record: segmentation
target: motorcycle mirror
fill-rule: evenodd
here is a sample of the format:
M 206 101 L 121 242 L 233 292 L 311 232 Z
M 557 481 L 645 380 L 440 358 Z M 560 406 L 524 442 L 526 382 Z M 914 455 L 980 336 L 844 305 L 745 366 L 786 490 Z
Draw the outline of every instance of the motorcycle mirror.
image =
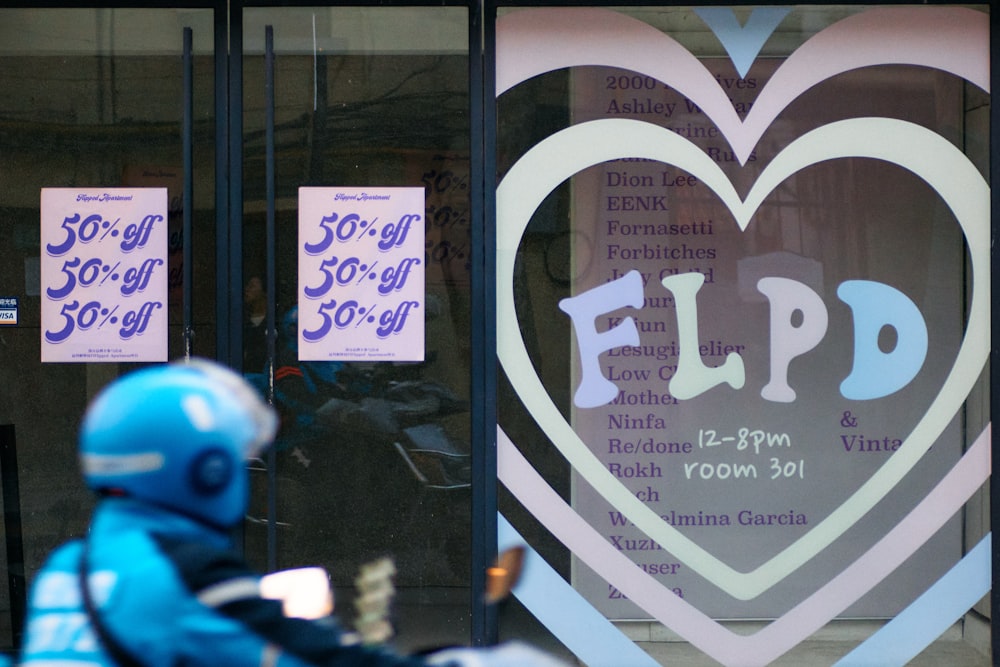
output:
M 507 598 L 521 577 L 526 551 L 523 546 L 514 546 L 501 552 L 493 566 L 487 569 L 486 592 L 486 601 L 491 604 L 499 602 Z

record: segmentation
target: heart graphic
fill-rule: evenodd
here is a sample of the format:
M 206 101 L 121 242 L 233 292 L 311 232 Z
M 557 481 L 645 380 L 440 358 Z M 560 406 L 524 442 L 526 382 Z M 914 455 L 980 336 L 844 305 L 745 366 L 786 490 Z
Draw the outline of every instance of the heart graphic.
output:
M 881 64 L 919 65 L 952 73 L 989 91 L 989 16 L 979 11 L 956 7 L 876 8 L 844 19 L 817 33 L 786 59 L 758 96 L 745 120 L 741 121 L 728 97 L 707 68 L 683 46 L 651 26 L 617 12 L 597 9 L 544 9 L 521 11 L 506 15 L 497 23 L 497 95 L 532 77 L 561 68 L 592 65 L 622 68 L 651 76 L 691 99 L 715 123 L 743 164 L 761 136 L 787 104 L 819 82 L 852 69 Z
M 542 196 L 576 171 L 603 160 L 647 153 L 641 145 L 623 149 L 619 140 L 636 126 L 591 125 L 547 146 L 546 154 L 531 152 L 530 165 L 522 158 L 516 182 L 509 173 L 498 191 L 498 356 L 521 399 L 551 439 L 578 470 L 588 467 L 605 498 L 634 520 L 638 515 L 658 539 L 686 549 L 685 563 L 704 567 L 721 587 L 749 599 L 782 577 L 781 568 L 799 564 L 830 542 L 864 511 L 865 499 L 874 504 L 906 473 L 960 406 L 976 376 L 988 357 L 989 322 L 988 187 L 963 156 L 937 137 L 905 126 L 858 120 L 876 151 L 843 149 L 836 132 L 821 127 L 808 143 L 795 142 L 762 175 L 745 202 L 734 196 L 731 184 L 688 145 L 658 136 L 658 131 L 644 127 L 638 134 L 669 144 L 670 160 L 658 149 L 654 159 L 713 175 L 710 182 L 743 229 L 765 195 L 786 176 L 814 161 L 856 154 L 891 161 L 922 176 L 952 206 L 973 251 L 974 304 L 960 354 L 932 408 L 907 438 L 902 457 L 893 459 L 821 524 L 755 572 L 739 574 L 673 531 L 604 470 L 553 406 L 525 352 L 513 307 L 513 261 L 524 227 Z M 717 126 L 743 164 L 760 137 L 785 106 L 815 84 L 855 68 L 883 64 L 919 65 L 950 72 L 989 92 L 989 27 L 987 14 L 957 7 L 872 9 L 840 21 L 813 36 L 784 61 L 760 93 L 742 123 L 727 96 L 701 62 L 666 34 L 623 14 L 597 9 L 538 9 L 510 13 L 497 22 L 497 95 L 531 77 L 560 68 L 588 65 L 618 67 L 653 76 L 691 99 Z M 967 501 L 989 475 L 989 427 L 915 509 L 845 570 L 756 634 L 736 635 L 676 595 L 618 551 L 556 494 L 498 429 L 498 473 L 502 482 L 543 525 L 591 568 L 656 619 L 724 665 L 766 665 L 823 626 L 898 567 Z M 900 628 L 894 633 L 876 633 L 841 662 L 904 663 L 959 617 L 990 585 L 981 581 L 982 559 L 970 560 L 971 554 L 885 628 Z M 584 599 L 556 596 L 557 586 L 541 594 L 564 602 L 560 612 L 543 621 L 584 659 L 598 657 L 596 664 L 620 664 L 618 657 L 600 662 L 610 651 L 581 642 L 577 627 L 561 635 L 555 627 L 565 623 L 567 605 L 579 609 L 581 619 L 595 620 L 594 611 Z M 607 631 L 592 633 L 616 644 L 636 664 L 647 664 L 608 623 Z M 957 171 L 950 175 L 919 158 L 940 148 Z M 940 596 L 961 598 L 958 604 L 943 604 Z M 893 647 L 891 660 L 884 647 L 887 640 Z M 545 607 L 536 599 L 528 609 Z
M 701 7 L 693 10 L 709 26 L 723 45 L 741 78 L 746 78 L 748 72 L 766 41 L 782 21 L 791 11 L 791 7 L 759 7 L 753 8 L 745 24 L 741 26 L 731 8 L 715 7 Z
M 856 561 L 806 599 L 756 633 L 745 635 L 730 631 L 669 590 L 616 549 L 566 503 L 527 462 L 502 429 L 498 428 L 498 476 L 504 484 L 532 514 L 600 576 L 614 585 L 642 609 L 696 647 L 725 665 L 764 666 L 815 632 L 891 573 L 943 526 L 987 480 L 990 470 L 991 431 L 989 426 L 935 488 L 910 513 Z M 907 639 L 893 641 L 894 652 L 909 651 L 911 657 L 983 596 L 989 587 L 988 569 L 965 558 L 933 588 L 940 589 L 947 580 L 946 604 L 930 603 L 935 614 L 924 614 L 920 632 L 910 632 Z M 601 645 L 582 644 L 577 627 L 597 624 L 592 607 L 582 613 L 590 618 L 561 632 L 568 645 L 577 644 L 578 654 L 587 664 L 646 664 L 640 657 L 626 663 L 606 658 L 620 648 L 619 656 L 628 654 L 624 647 L 613 645 L 618 638 L 611 628 L 589 632 Z M 538 581 L 533 592 L 541 599 L 532 608 L 556 605 L 559 612 L 549 613 L 564 624 L 574 601 L 578 608 L 587 604 L 557 593 L 566 583 L 554 572 L 550 581 Z M 974 569 L 968 581 L 955 581 L 955 571 Z M 868 660 L 857 664 L 902 664 L 906 661 Z M 941 628 L 937 634 L 926 635 L 931 623 Z M 955 600 L 969 601 L 965 606 L 955 611 Z M 865 652 L 863 643 L 855 652 Z M 989 535 L 983 538 L 988 548 Z
M 724 173 L 700 148 L 670 130 L 641 121 L 618 119 L 590 121 L 562 130 L 536 145 L 513 166 L 497 189 L 498 226 L 497 279 L 498 356 L 519 397 L 554 445 L 592 487 L 639 528 L 693 570 L 737 599 L 746 600 L 759 596 L 833 542 L 885 496 L 933 444 L 962 405 L 989 356 L 989 187 L 972 163 L 948 141 L 929 130 L 907 122 L 883 118 L 864 118 L 834 122 L 807 133 L 782 150 L 762 173 L 743 201 Z M 712 189 L 728 208 L 743 231 L 760 204 L 777 186 L 803 168 L 822 161 L 848 157 L 884 160 L 909 170 L 934 188 L 955 216 L 969 243 L 973 287 L 967 328 L 957 358 L 935 399 L 899 449 L 847 500 L 782 551 L 750 572 L 739 572 L 671 526 L 631 492 L 590 451 L 556 407 L 532 367 L 517 322 L 513 288 L 515 255 L 524 231 L 535 209 L 560 183 L 585 168 L 622 157 L 643 158 L 679 167 Z

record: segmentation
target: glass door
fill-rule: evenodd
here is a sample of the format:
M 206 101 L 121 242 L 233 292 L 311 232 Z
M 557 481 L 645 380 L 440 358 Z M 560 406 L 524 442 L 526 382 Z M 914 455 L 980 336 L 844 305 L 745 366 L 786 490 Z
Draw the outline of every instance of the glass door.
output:
M 275 452 L 256 466 L 254 504 L 246 532 L 247 554 L 266 569 L 322 564 L 332 574 L 344 622 L 353 620 L 354 581 L 365 564 L 387 555 L 395 564 L 397 646 L 403 650 L 418 645 L 467 642 L 470 634 L 471 370 L 471 242 L 472 214 L 469 12 L 465 7 L 249 7 L 242 9 L 242 279 L 245 312 L 242 366 L 281 411 L 282 425 Z M 387 310 L 356 296 L 357 290 L 377 283 L 397 291 L 411 269 L 424 277 L 411 303 L 406 331 L 391 353 L 381 346 L 394 342 L 376 331 Z M 365 228 L 387 235 L 392 228 L 418 242 L 404 257 L 379 254 Z M 403 190 L 418 199 L 403 215 L 392 204 Z M 324 356 L 303 355 L 304 347 L 318 340 Z M 330 240 L 321 250 L 312 250 L 324 237 Z M 330 334 L 319 340 L 325 321 Z
M 99 321 L 91 319 L 101 311 L 91 295 L 100 277 L 112 284 L 124 280 L 124 272 L 93 261 L 98 231 L 112 239 L 121 231 L 110 227 L 79 226 L 78 244 L 62 258 L 66 262 L 53 283 L 43 286 L 39 268 L 47 256 L 40 234 L 40 193 L 45 187 L 103 193 L 116 188 L 164 188 L 167 192 L 167 257 L 161 271 L 169 274 L 163 323 L 168 357 L 177 358 L 191 351 L 211 358 L 215 353 L 215 240 L 216 236 L 215 15 L 211 2 L 184 8 L 39 7 L 37 3 L 7 3 L 0 13 L 0 228 L 7 260 L 0 269 L 0 299 L 5 315 L 0 330 L 0 408 L 5 569 L 7 585 L 0 587 L 0 650 L 16 647 L 23 624 L 25 588 L 54 546 L 85 532 L 93 500 L 81 482 L 76 453 L 77 426 L 86 403 L 109 381 L 138 365 L 109 358 L 117 337 L 109 333 L 90 355 L 102 361 L 41 363 L 41 349 L 47 324 L 41 316 L 47 288 L 74 286 L 58 331 L 89 327 L 110 331 L 118 318 L 106 307 Z M 185 160 L 195 186 L 185 207 Z M 193 298 L 188 275 L 198 282 L 197 296 Z M 185 157 L 185 135 L 194 149 Z

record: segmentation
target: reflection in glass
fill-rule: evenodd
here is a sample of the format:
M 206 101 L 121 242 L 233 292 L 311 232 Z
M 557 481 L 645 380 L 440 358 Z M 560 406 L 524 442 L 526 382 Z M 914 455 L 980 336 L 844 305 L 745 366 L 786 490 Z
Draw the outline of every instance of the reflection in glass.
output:
M 288 9 L 245 13 L 245 181 L 244 272 L 247 280 L 266 277 L 268 251 L 275 253 L 274 302 L 278 322 L 272 393 L 283 420 L 274 460 L 278 568 L 318 565 L 328 568 L 341 598 L 338 609 L 349 623 L 353 580 L 362 564 L 387 554 L 395 560 L 400 641 L 466 642 L 468 634 L 470 454 L 468 397 L 469 387 L 469 107 L 466 11 L 439 9 Z M 417 186 L 425 187 L 426 348 L 424 362 L 300 362 L 297 357 L 297 195 L 300 186 L 376 187 Z M 273 26 L 275 55 L 276 247 L 266 248 L 264 187 L 263 36 L 265 26 Z M 266 553 L 268 460 L 255 473 L 257 484 L 247 536 L 248 554 L 261 559 Z M 431 602 L 446 611 L 423 636 L 406 633 L 429 621 L 419 608 Z M 268 392 L 266 366 L 246 366 Z M 253 339 L 243 341 L 248 353 Z
M 923 67 L 893 65 L 859 68 L 820 82 L 787 104 L 742 162 L 715 122 L 699 106 L 699 95 L 681 75 L 668 84 L 643 72 L 589 65 L 542 73 L 505 91 L 498 99 L 498 180 L 526 167 L 556 183 L 533 214 L 519 244 L 512 284 L 517 325 L 532 367 L 513 371 L 538 377 L 559 414 L 522 402 L 510 385 L 499 405 L 501 426 L 536 470 L 612 549 L 625 555 L 664 588 L 714 618 L 740 622 L 778 617 L 854 561 L 910 511 L 980 434 L 988 419 L 980 406 L 987 394 L 985 374 L 910 475 L 843 537 L 766 593 L 749 600 L 735 599 L 635 526 L 622 508 L 598 493 L 588 474 L 571 470 L 535 422 L 564 419 L 620 486 L 678 532 L 740 572 L 752 571 L 822 522 L 887 462 L 936 398 L 962 344 L 971 289 L 970 252 L 958 220 L 932 185 L 888 161 L 862 158 L 814 159 L 772 189 L 743 228 L 706 178 L 721 173 L 744 199 L 767 167 L 797 139 L 837 121 L 869 117 L 900 119 L 929 129 L 966 154 L 984 177 L 988 96 L 960 77 Z M 745 73 L 740 73 L 706 23 L 689 8 L 614 8 L 660 30 L 695 55 L 744 119 L 790 53 L 826 26 L 865 8 L 795 7 Z M 845 611 L 840 620 L 890 618 L 945 572 L 988 530 L 975 499 L 913 557 L 913 574 L 897 573 Z M 570 554 L 510 496 L 500 508 L 592 606 L 637 633 L 662 629 L 611 581 L 588 568 L 586 553 Z M 877 400 L 861 400 L 840 383 L 874 370 L 858 356 L 857 338 L 886 355 L 910 342 L 906 327 L 864 331 L 864 308 L 886 315 L 897 302 L 926 321 L 929 344 L 916 372 L 901 378 Z M 581 387 L 592 389 L 582 349 L 602 336 L 623 338 L 631 327 L 634 341 L 599 348 L 596 363 L 605 393 L 590 403 L 573 398 Z M 718 381 L 691 390 L 673 382 L 690 360 Z M 543 139 L 574 136 L 561 153 L 538 157 Z M 572 21 L 550 23 L 554 42 Z M 611 158 L 596 165 L 579 164 L 592 153 Z M 634 124 L 589 131 L 608 119 Z M 735 17 L 743 26 L 752 8 L 737 8 Z M 857 294 L 875 294 L 878 284 L 877 309 Z M 807 330 L 819 338 L 794 348 Z M 654 139 L 670 146 L 653 156 Z M 792 296 L 810 295 L 783 312 Z M 632 42 L 622 33 L 621 48 L 626 54 Z
M 215 326 L 214 94 L 213 11 L 201 9 L 73 9 L 5 8 L 0 10 L 0 201 L 5 260 L 0 266 L 3 297 L 18 298 L 18 323 L 0 330 L 2 357 L 0 365 L 0 423 L 15 425 L 18 467 L 3 469 L 5 493 L 18 480 L 25 563 L 4 563 L 7 573 L 30 580 L 53 547 L 85 531 L 92 499 L 79 478 L 75 443 L 79 420 L 87 401 L 108 382 L 136 365 L 125 363 L 40 364 L 39 193 L 44 187 L 167 187 L 169 199 L 169 265 L 170 271 L 168 356 L 183 356 L 181 218 L 182 124 L 184 28 L 193 32 L 193 125 L 197 149 L 194 161 L 193 272 L 200 288 L 192 308 L 196 354 L 214 356 Z M 0 587 L 0 649 L 13 646 L 11 619 L 18 612 L 9 587 Z

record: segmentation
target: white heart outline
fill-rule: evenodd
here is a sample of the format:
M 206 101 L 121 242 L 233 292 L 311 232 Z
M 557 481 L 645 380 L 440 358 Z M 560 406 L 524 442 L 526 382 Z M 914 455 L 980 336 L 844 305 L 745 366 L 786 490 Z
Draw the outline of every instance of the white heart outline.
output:
M 504 484 L 547 529 L 595 572 L 654 618 L 708 655 L 726 665 L 766 665 L 824 626 L 897 569 L 958 512 L 990 476 L 990 446 L 992 429 L 989 423 L 973 444 L 940 481 L 910 512 L 862 555 L 806 598 L 756 632 L 749 634 L 737 633 L 709 617 L 692 604 L 677 596 L 660 581 L 637 565 L 580 516 L 536 471 L 502 429 L 497 427 L 498 473 Z M 912 604 L 898 614 L 912 617 Z M 586 661 L 587 654 L 578 654 Z
M 706 615 L 690 603 L 675 595 L 653 576 L 641 569 L 571 508 L 535 470 L 501 428 L 497 428 L 499 477 L 518 499 L 558 539 L 599 575 L 617 588 L 643 610 L 720 663 L 745 667 L 768 664 L 822 627 L 892 573 L 942 527 L 990 477 L 991 425 L 987 424 L 982 433 L 935 487 L 899 522 L 866 552 L 810 595 L 761 629 L 751 634 L 736 633 Z M 911 606 L 901 612 L 899 616 L 910 615 Z
M 989 357 L 989 186 L 966 156 L 944 138 L 916 124 L 887 118 L 860 118 L 836 122 L 815 129 L 791 143 L 765 168 L 743 202 L 719 166 L 691 142 L 664 128 L 641 121 L 622 119 L 602 119 L 571 126 L 538 143 L 513 165 L 497 189 L 497 285 L 498 358 L 523 404 L 559 451 L 599 493 L 644 532 L 710 582 L 739 600 L 750 600 L 772 587 L 839 537 L 887 493 L 928 450 L 963 403 Z M 929 184 L 951 209 L 966 235 L 971 259 L 973 288 L 968 325 L 958 355 L 939 393 L 903 444 L 878 471 L 834 511 L 774 557 L 749 572 L 739 572 L 673 528 L 623 486 L 590 451 L 559 412 L 534 371 L 518 326 L 513 293 L 514 262 L 520 239 L 535 209 L 558 184 L 584 168 L 623 157 L 648 158 L 683 169 L 710 187 L 730 209 L 742 231 L 762 201 L 780 183 L 804 167 L 833 158 L 868 158 L 884 160 L 909 170 Z

